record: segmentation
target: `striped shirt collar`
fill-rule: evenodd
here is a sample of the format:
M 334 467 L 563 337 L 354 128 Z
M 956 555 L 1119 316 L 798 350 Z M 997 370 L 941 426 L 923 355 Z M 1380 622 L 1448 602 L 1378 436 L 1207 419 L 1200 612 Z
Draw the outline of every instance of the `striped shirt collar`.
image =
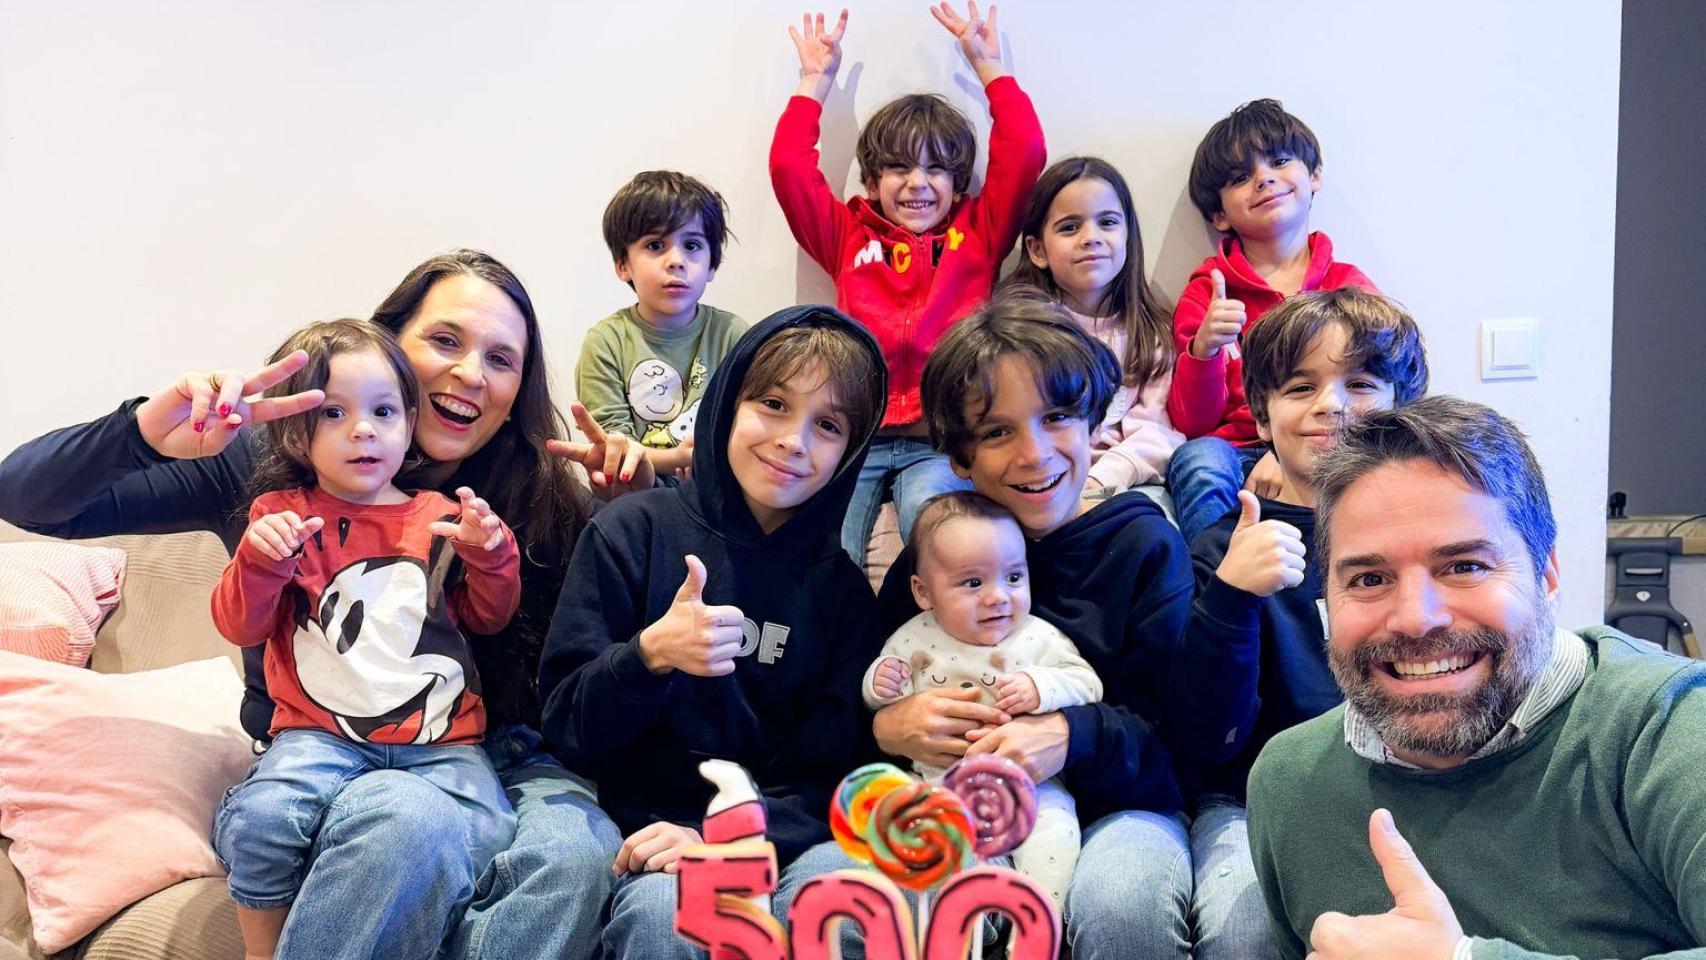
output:
M 1588 665 L 1587 646 L 1575 633 L 1556 627 L 1549 662 L 1506 724 L 1480 749 L 1470 756 L 1469 760 L 1483 759 L 1520 743 L 1527 733 L 1575 693 L 1585 678 Z M 1352 706 L 1347 703 L 1344 713 L 1343 729 L 1347 745 L 1360 756 L 1372 762 L 1410 769 L 1420 769 L 1393 755 L 1372 725 Z

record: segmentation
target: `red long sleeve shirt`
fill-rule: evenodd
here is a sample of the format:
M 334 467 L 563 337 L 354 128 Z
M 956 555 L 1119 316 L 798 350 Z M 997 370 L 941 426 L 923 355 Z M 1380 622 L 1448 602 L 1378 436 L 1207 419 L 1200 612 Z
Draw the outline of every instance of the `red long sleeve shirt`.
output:
M 422 492 L 401 504 L 359 505 L 312 488 L 264 493 L 251 506 L 250 521 L 289 509 L 303 519 L 320 516 L 325 524 L 295 556 L 279 563 L 264 555 L 243 537 L 212 596 L 212 617 L 221 634 L 240 647 L 263 643 L 267 686 L 276 704 L 271 734 L 294 728 L 318 728 L 355 740 L 384 744 L 476 743 L 485 731 L 485 707 L 469 643 L 461 628 L 487 635 L 505 627 L 520 600 L 519 554 L 514 537 L 505 526 L 503 543 L 489 552 L 428 533 L 430 522 L 456 519 L 459 505 L 437 492 Z M 446 586 L 452 557 L 464 561 L 465 580 Z
M 1043 134 L 1032 103 L 1011 77 L 1000 77 L 985 87 L 992 117 L 987 170 L 981 194 L 962 200 L 933 232 L 919 236 L 885 219 L 879 208 L 862 195 L 839 201 L 820 170 L 817 146 L 822 105 L 809 97 L 793 96 L 778 123 L 770 153 L 770 171 L 775 192 L 797 242 L 834 280 L 839 308 L 867 327 L 877 338 L 889 371 L 889 391 L 883 426 L 905 426 L 921 420 L 920 379 L 925 360 L 947 327 L 976 310 L 989 296 L 1001 263 L 1014 246 L 1024 207 L 1047 158 Z
M 1245 330 L 1285 299 L 1248 263 L 1236 237 L 1222 238 L 1217 251 L 1195 270 L 1181 294 L 1173 319 L 1177 360 L 1166 409 L 1174 427 L 1190 438 L 1211 434 L 1241 445 L 1259 439 L 1243 388 L 1241 355 L 1234 344 L 1223 348 L 1213 357 L 1201 360 L 1190 353 L 1190 345 L 1206 315 L 1213 295 L 1212 270 L 1219 269 L 1224 276 L 1228 298 L 1243 301 L 1246 313 Z M 1333 290 L 1351 285 L 1378 294 L 1375 284 L 1353 265 L 1332 260 L 1332 243 L 1325 233 L 1315 232 L 1309 236 L 1310 261 L 1300 292 Z

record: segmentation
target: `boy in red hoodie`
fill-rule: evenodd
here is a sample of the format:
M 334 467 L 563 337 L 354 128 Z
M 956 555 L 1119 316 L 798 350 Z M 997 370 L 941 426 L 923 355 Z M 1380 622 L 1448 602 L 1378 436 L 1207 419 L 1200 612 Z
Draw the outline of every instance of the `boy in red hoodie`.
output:
M 918 387 L 924 362 L 942 333 L 987 300 L 1002 260 L 1014 246 L 1024 206 L 1046 160 L 1042 131 L 1032 104 L 1001 64 L 994 6 L 985 21 L 972 1 L 963 19 L 945 2 L 931 12 L 955 37 L 986 91 L 993 120 L 983 192 L 968 198 L 977 146 L 971 122 L 939 95 L 907 94 L 884 105 L 864 125 L 856 148 L 865 195 L 839 200 L 820 171 L 816 146 L 822 109 L 840 62 L 847 12 L 827 31 L 822 14 L 806 18 L 801 31 L 789 28 L 800 57 L 801 82 L 778 123 L 770 154 L 770 170 L 776 195 L 798 243 L 834 280 L 838 306 L 876 335 L 889 371 L 887 413 L 871 446 L 841 533 L 844 548 L 861 565 L 880 504 L 892 490 L 903 540 L 929 497 L 967 486 L 930 446 L 922 418 Z
M 1174 427 L 1193 439 L 1175 451 L 1167 477 L 1179 525 L 1187 543 L 1237 506 L 1236 493 L 1246 482 L 1260 496 L 1274 497 L 1280 484 L 1278 464 L 1258 439 L 1255 423 L 1243 391 L 1240 341 L 1244 330 L 1287 297 L 1300 292 L 1355 287 L 1378 293 L 1374 285 L 1357 267 L 1333 259 L 1332 245 L 1325 233 L 1310 231 L 1309 217 L 1313 199 L 1321 184 L 1321 148 L 1313 132 L 1276 100 L 1264 99 L 1244 104 L 1210 128 L 1195 152 L 1188 184 L 1192 201 L 1221 236 L 1215 252 L 1196 269 L 1182 293 L 1173 318 L 1177 360 L 1167 408 Z

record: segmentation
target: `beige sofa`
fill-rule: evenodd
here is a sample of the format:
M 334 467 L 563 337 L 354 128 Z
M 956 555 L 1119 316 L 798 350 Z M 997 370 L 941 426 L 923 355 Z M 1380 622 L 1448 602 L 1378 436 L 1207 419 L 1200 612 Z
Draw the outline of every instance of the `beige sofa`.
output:
M 126 673 L 226 655 L 241 666 L 237 650 L 218 635 L 211 622 L 208 599 L 227 558 L 222 544 L 210 533 L 165 536 L 120 536 L 84 542 L 124 549 L 129 560 L 120 604 L 99 632 L 91 667 L 102 673 Z M 54 955 L 54 960 L 227 960 L 240 960 L 242 953 L 234 912 L 222 877 L 184 881 L 131 905 L 74 948 Z M 9 842 L 0 837 L 0 960 L 43 960 L 33 941 L 21 879 L 7 857 Z M 0 543 L 42 539 L 0 521 Z

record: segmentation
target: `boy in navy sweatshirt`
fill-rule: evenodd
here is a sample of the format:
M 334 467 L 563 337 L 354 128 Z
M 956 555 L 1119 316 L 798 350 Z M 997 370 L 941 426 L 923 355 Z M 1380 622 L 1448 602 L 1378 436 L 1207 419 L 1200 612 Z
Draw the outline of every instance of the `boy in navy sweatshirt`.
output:
M 1021 764 L 1040 782 L 1058 774 L 1077 801 L 1084 842 L 1068 891 L 1065 913 L 1076 958 L 1143 956 L 1160 931 L 1184 927 L 1175 867 L 1184 855 L 1185 838 L 1177 814 L 1182 802 L 1159 723 L 1174 654 L 1189 614 L 1192 586 L 1186 547 L 1159 507 L 1141 492 L 1128 492 L 1096 503 L 1081 499 L 1091 461 L 1090 430 L 1101 422 L 1120 377 L 1115 356 L 1050 302 L 1006 295 L 948 331 L 925 366 L 922 381 L 923 408 L 934 444 L 948 455 L 955 471 L 1014 516 L 1027 540 L 1033 612 L 1069 636 L 1106 686 L 1102 701 L 1040 715 L 1011 716 L 974 701 L 977 690 L 921 692 L 882 709 L 874 720 L 877 739 L 889 752 L 943 767 L 967 752 L 996 752 Z M 878 601 L 880 627 L 888 632 L 918 612 L 909 589 L 914 561 L 909 547 L 891 568 Z
M 1198 796 L 1190 837 L 1196 876 L 1192 897 L 1198 956 L 1278 957 L 1278 944 L 1257 890 L 1245 820 L 1245 786 L 1250 766 L 1273 734 L 1329 710 L 1342 699 L 1326 661 L 1322 578 L 1308 549 L 1314 538 L 1315 490 L 1309 477 L 1317 454 L 1335 442 L 1342 423 L 1361 414 L 1407 404 L 1427 392 L 1428 368 L 1419 329 L 1402 307 L 1376 294 L 1346 288 L 1292 296 L 1245 333 L 1242 381 L 1259 436 L 1271 444 L 1282 474 L 1280 493 L 1271 501 L 1240 490 L 1241 509 L 1200 533 L 1191 547 L 1199 590 L 1170 688 L 1173 743 L 1182 781 Z
M 769 833 L 784 871 L 777 900 L 817 869 L 800 855 L 817 844 L 832 848 L 826 820 L 830 794 L 839 779 L 866 757 L 869 737 L 860 690 L 861 675 L 881 645 L 871 621 L 873 598 L 860 570 L 838 546 L 838 532 L 868 445 L 882 414 L 887 379 L 880 351 L 870 334 L 831 307 L 805 306 L 782 311 L 754 327 L 738 342 L 713 377 L 695 425 L 693 476 L 678 487 L 634 494 L 596 513 L 574 551 L 541 663 L 545 737 L 568 766 L 597 780 L 600 804 L 627 837 L 613 864 L 618 877 L 601 946 L 606 957 L 692 956 L 690 945 L 674 935 L 675 862 L 682 848 L 701 841 L 698 829 L 713 791 L 697 772 L 700 761 L 719 757 L 747 767 L 764 797 Z

